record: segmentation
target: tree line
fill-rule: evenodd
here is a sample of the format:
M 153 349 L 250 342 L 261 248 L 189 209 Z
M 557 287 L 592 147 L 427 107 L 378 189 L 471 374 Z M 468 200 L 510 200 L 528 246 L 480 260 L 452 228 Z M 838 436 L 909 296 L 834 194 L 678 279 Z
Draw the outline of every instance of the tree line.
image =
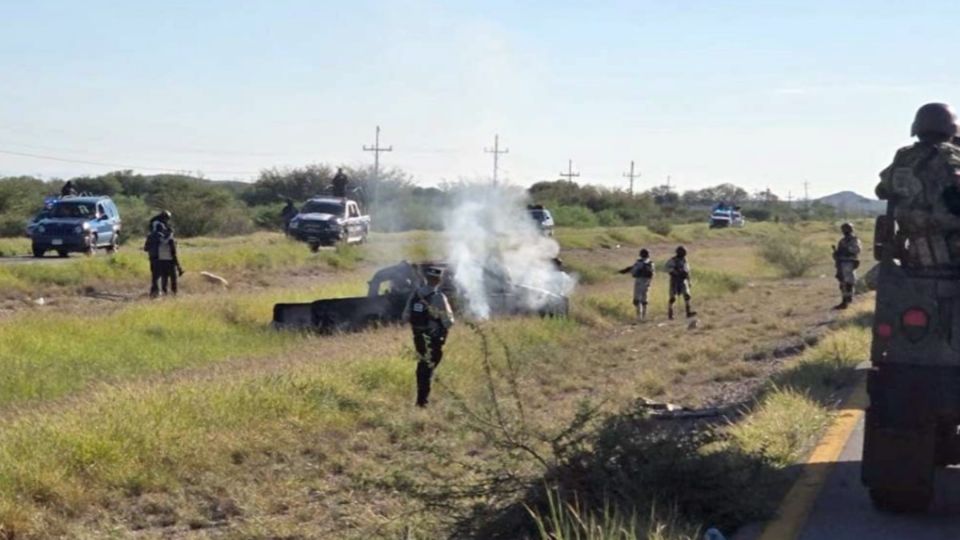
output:
M 258 229 L 279 230 L 282 226 L 281 209 L 288 199 L 299 205 L 309 198 L 328 193 L 335 168 L 324 164 L 314 164 L 301 167 L 263 170 L 255 182 L 213 181 L 193 176 L 172 174 L 144 175 L 128 170 L 110 172 L 99 176 L 83 176 L 70 179 L 79 192 L 111 196 L 120 208 L 126 236 L 142 234 L 150 216 L 161 209 L 171 210 L 181 236 L 222 236 L 246 234 Z M 552 209 L 557 226 L 577 227 L 634 225 L 663 226 L 670 223 L 705 221 L 710 206 L 720 201 L 742 205 L 747 218 L 754 221 L 773 220 L 828 219 L 834 216 L 834 208 L 822 205 L 798 206 L 785 204 L 770 193 L 751 195 L 741 188 L 731 184 L 678 193 L 663 185 L 637 194 L 569 181 L 546 181 L 533 184 L 527 191 L 532 202 Z M 439 229 L 442 225 L 442 209 L 455 199 L 463 183 L 447 183 L 437 187 L 420 187 L 401 169 L 388 169 L 375 176 L 371 167 L 345 170 L 351 181 L 352 195 L 361 201 L 371 215 L 374 229 L 388 232 L 417 229 Z M 58 194 L 64 180 L 43 180 L 29 176 L 0 177 L 0 236 L 22 236 L 27 221 L 41 209 L 45 197 Z

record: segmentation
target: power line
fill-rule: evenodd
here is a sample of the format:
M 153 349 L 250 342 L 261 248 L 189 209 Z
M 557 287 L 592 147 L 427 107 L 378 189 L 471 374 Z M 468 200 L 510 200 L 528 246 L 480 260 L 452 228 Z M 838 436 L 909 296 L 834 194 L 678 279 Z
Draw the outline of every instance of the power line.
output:
M 572 178 L 580 176 L 580 172 L 574 173 L 572 167 L 572 160 L 568 160 L 568 168 L 567 173 L 561 172 L 558 174 L 562 177 L 565 177 L 568 181 L 572 181 Z
M 630 179 L 629 192 L 632 197 L 634 193 L 634 179 L 641 176 L 639 172 L 635 174 L 634 169 L 634 162 L 635 161 L 631 160 L 630 165 L 630 169 L 629 173 L 624 173 L 623 176 Z
M 379 165 L 379 159 L 380 153 L 393 151 L 392 145 L 388 147 L 384 148 L 380 146 L 380 133 L 381 129 L 379 125 L 376 127 L 375 142 L 373 146 L 363 146 L 363 151 L 373 152 L 375 157 L 374 164 L 374 182 L 378 181 Z
M 493 149 L 484 148 L 484 152 L 493 154 L 493 184 L 496 185 L 498 177 L 498 161 L 499 155 L 509 153 L 509 149 L 499 150 L 499 136 L 497 133 L 495 136 L 495 140 Z
M 122 169 L 141 170 L 148 171 L 167 172 L 180 174 L 189 171 L 189 169 L 179 168 L 156 167 L 122 164 L 89 160 L 66 158 L 55 156 L 38 154 L 0 149 L 0 154 L 3 154 L 36 159 L 101 166 Z M 245 175 L 255 175 L 259 173 L 255 172 L 245 171 L 200 170 L 199 172 L 214 174 Z

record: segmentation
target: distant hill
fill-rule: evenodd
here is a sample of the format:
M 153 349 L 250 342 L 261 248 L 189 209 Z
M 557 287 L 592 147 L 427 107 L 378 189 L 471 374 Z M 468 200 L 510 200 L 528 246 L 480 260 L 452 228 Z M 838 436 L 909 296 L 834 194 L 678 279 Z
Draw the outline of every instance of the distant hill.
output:
M 814 202 L 835 207 L 840 214 L 858 214 L 877 215 L 885 213 L 886 203 L 882 201 L 865 197 L 851 191 L 843 191 L 814 200 Z

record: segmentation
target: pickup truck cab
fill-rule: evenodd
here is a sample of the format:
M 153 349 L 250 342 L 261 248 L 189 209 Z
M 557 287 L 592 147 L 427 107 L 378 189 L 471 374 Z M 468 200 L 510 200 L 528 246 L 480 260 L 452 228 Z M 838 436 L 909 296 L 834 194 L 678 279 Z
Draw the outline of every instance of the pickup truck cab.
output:
M 555 224 L 551 212 L 538 203 L 537 205 L 528 205 L 527 209 L 530 216 L 544 236 L 553 236 L 554 228 Z
M 47 212 L 45 216 L 30 227 L 33 257 L 43 257 L 47 251 L 55 251 L 61 257 L 65 257 L 72 252 L 79 252 L 92 255 L 98 249 L 105 249 L 112 253 L 119 247 L 119 235 L 122 224 L 118 208 L 110 198 L 105 196 L 87 196 L 77 197 L 69 196 L 58 199 Z
M 306 242 L 314 252 L 321 245 L 333 245 L 339 243 L 364 243 L 369 233 L 370 217 L 361 214 L 359 206 L 355 201 L 346 198 L 328 197 L 309 199 L 297 215 L 291 220 L 288 229 L 288 235 L 299 241 Z

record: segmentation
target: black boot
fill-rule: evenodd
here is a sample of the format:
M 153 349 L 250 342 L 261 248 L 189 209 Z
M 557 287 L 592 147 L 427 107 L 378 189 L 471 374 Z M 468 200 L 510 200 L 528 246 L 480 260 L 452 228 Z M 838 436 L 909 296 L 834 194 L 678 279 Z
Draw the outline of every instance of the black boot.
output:
M 669 320 L 673 320 L 674 318 L 674 314 L 673 305 L 671 304 L 668 308 L 668 318 Z
M 842 301 L 841 303 L 833 307 L 834 310 L 845 310 L 850 304 L 852 300 L 852 299 L 847 296 L 843 296 Z

